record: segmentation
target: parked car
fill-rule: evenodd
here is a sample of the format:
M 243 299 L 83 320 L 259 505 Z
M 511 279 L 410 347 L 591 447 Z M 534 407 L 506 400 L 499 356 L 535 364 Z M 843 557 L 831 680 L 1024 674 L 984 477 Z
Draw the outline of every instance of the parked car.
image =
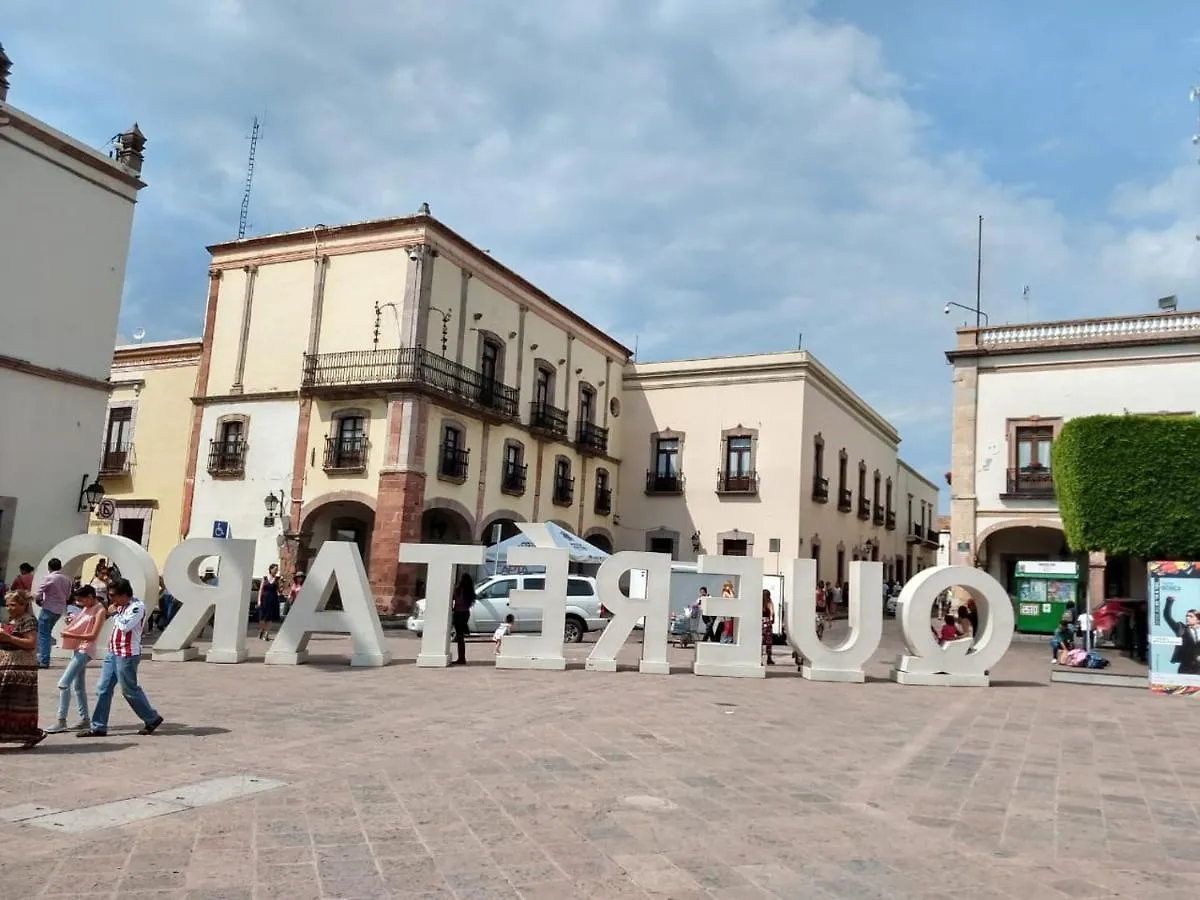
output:
M 476 602 L 472 608 L 469 623 L 469 632 L 476 634 L 491 634 L 510 613 L 515 617 L 514 632 L 538 632 L 542 629 L 541 609 L 512 606 L 508 600 L 512 592 L 519 590 L 544 590 L 545 578 L 541 575 L 504 575 L 491 577 L 476 587 Z M 594 578 L 572 575 L 568 577 L 566 619 L 564 629 L 564 642 L 579 643 L 588 631 L 604 629 L 606 622 L 602 615 Z M 424 631 L 425 599 L 416 601 L 414 612 L 408 620 L 407 629 L 419 635 Z M 451 639 L 457 639 L 452 632 Z

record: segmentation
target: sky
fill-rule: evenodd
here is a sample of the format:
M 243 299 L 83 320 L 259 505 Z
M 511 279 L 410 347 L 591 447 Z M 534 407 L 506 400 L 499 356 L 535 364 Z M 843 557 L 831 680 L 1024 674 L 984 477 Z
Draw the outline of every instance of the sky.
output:
M 428 201 L 434 215 L 649 360 L 792 349 L 803 344 L 900 430 L 902 456 L 943 488 L 950 452 L 950 371 L 943 355 L 970 314 L 944 305 L 975 302 L 977 216 L 984 216 L 982 304 L 992 323 L 1151 312 L 1158 297 L 1176 293 L 1182 308 L 1196 308 L 1200 222 L 1197 106 L 1187 94 L 1200 80 L 1200 5 L 1181 0 L 1132 5 L 1122 0 L 824 0 L 590 0 L 586 3 L 388 0 L 127 0 L 117 5 L 68 0 L 3 0 L 0 39 L 14 63 L 9 102 L 97 148 L 136 120 L 148 138 L 143 190 L 136 213 L 120 329 L 155 340 L 200 334 L 209 244 L 236 237 L 252 117 L 263 118 L 249 218 L 249 235 L 406 214 Z

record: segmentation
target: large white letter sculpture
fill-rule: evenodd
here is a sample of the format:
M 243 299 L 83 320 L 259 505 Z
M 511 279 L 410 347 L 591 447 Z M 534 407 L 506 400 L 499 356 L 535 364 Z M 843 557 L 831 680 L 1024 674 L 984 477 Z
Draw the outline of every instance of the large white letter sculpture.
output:
M 815 623 L 816 560 L 800 559 L 792 562 L 792 597 L 787 609 L 787 633 L 789 644 L 806 661 L 800 670 L 803 677 L 815 681 L 861 683 L 865 681 L 864 666 L 878 649 L 882 636 L 882 609 L 881 602 L 883 565 L 879 562 L 857 561 L 850 563 L 849 576 L 848 637 L 836 647 L 826 645 L 816 634 Z
M 305 581 L 264 660 L 268 664 L 298 664 L 307 660 L 309 640 L 314 633 L 350 634 L 353 645 L 350 666 L 377 667 L 390 663 L 391 655 L 384 647 L 384 637 L 358 547 L 354 543 L 345 541 L 326 541 L 321 547 Z M 338 611 L 325 608 L 336 586 L 344 609 Z
M 908 654 L 899 656 L 891 673 L 892 680 L 902 684 L 953 686 L 986 686 L 990 685 L 989 670 L 1000 661 L 1010 646 L 1015 628 L 1015 621 L 1010 599 L 1002 586 L 985 571 L 969 567 L 949 566 L 923 570 L 912 577 L 902 590 L 898 603 L 898 609 Z M 930 608 L 936 597 L 952 587 L 963 587 L 977 604 L 982 632 L 973 640 L 963 639 L 939 645 L 933 633 L 930 621 Z
M 33 582 L 35 589 L 48 573 L 48 561 L 56 557 L 61 561 L 64 574 L 72 575 L 79 572 L 83 563 L 93 557 L 100 556 L 117 565 L 123 577 L 129 580 L 135 595 L 151 609 L 158 601 L 158 571 L 153 559 L 140 545 L 125 537 L 109 534 L 80 534 L 68 538 L 53 547 L 38 564 Z M 61 647 L 61 632 L 66 627 L 65 616 L 58 621 L 52 632 L 56 645 L 51 649 L 54 658 L 70 658 L 74 652 Z M 112 627 L 111 622 L 106 622 L 98 636 L 97 649 L 102 654 L 107 646 Z M 91 580 L 84 578 L 83 584 Z
M 639 619 L 644 616 L 647 624 L 643 631 L 642 656 L 639 665 L 640 673 L 669 674 L 667 655 L 667 634 L 663 624 L 667 621 L 670 611 L 670 594 L 671 558 L 666 554 L 631 551 L 624 551 L 612 555 L 602 563 L 596 576 L 596 588 L 599 602 L 613 614 L 587 658 L 586 670 L 616 672 L 616 655 L 624 645 Z M 634 570 L 646 570 L 646 597 L 633 599 L 622 592 L 619 585 L 621 576 Z
M 545 588 L 540 591 L 512 591 L 509 596 L 509 608 L 533 608 L 541 611 L 542 629 L 539 635 L 514 634 L 504 638 L 495 661 L 496 668 L 562 670 L 567 666 L 563 651 L 565 625 L 569 556 L 566 549 L 535 547 L 513 547 L 507 551 L 507 563 L 512 566 L 545 567 Z
M 754 557 L 732 557 L 701 555 L 698 560 L 698 573 L 703 574 L 733 575 L 738 577 L 739 594 L 736 598 L 708 597 L 704 600 L 702 610 L 705 615 L 735 618 L 735 644 L 701 643 L 697 645 L 693 671 L 695 675 L 737 677 L 766 677 L 762 657 L 762 640 L 761 617 L 763 581 L 763 559 Z M 664 626 L 660 623 L 656 626 L 647 620 L 646 629 Z
M 243 539 L 192 538 L 184 541 L 173 549 L 164 563 L 163 579 L 169 591 L 181 605 L 171 623 L 154 644 L 153 657 L 155 661 L 179 662 L 196 658 L 200 653 L 193 645 L 211 620 L 213 627 L 213 639 L 205 661 L 213 663 L 240 663 L 248 657 L 246 636 L 256 541 Z M 215 585 L 201 582 L 200 565 L 215 556 L 220 558 L 219 577 Z
M 445 667 L 449 665 L 451 601 L 454 569 L 459 565 L 478 566 L 483 563 L 486 548 L 480 545 L 456 545 L 400 544 L 399 561 L 403 563 L 427 564 L 425 597 L 424 628 L 416 664 L 420 667 Z

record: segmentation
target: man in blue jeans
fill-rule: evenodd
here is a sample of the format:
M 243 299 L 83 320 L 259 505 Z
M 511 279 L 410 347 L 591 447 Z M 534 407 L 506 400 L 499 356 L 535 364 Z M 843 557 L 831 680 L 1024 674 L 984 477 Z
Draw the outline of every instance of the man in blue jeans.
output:
M 150 735 L 163 723 L 163 719 L 150 704 L 137 679 L 138 666 L 141 658 L 141 638 L 146 612 L 142 601 L 132 596 L 132 588 L 128 580 L 121 577 L 108 585 L 109 617 L 113 622 L 108 651 L 103 663 L 97 687 L 97 694 L 91 718 L 91 728 L 78 732 L 77 737 L 107 737 L 108 721 L 114 689 L 120 683 L 122 695 L 144 725 L 137 734 Z
M 36 593 L 36 599 L 40 609 L 37 622 L 38 626 L 36 649 L 39 668 L 45 669 L 49 667 L 53 628 L 66 609 L 67 602 L 71 594 L 72 582 L 62 571 L 61 561 L 57 558 L 52 558 L 47 563 L 48 573 L 41 582 Z

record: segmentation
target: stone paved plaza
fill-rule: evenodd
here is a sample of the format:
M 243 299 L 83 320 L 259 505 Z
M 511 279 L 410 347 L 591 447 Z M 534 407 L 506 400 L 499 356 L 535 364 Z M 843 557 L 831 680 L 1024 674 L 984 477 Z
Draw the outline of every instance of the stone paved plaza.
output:
M 144 663 L 143 683 L 168 722 L 154 737 L 138 737 L 129 709 L 117 698 L 111 737 L 92 742 L 56 735 L 32 752 L 0 750 L 2 806 L 69 810 L 150 794 L 224 776 L 253 775 L 286 783 L 278 789 L 115 827 L 67 834 L 29 823 L 1 823 L 0 894 L 3 898 L 400 898 L 432 900 L 627 898 L 690 900 L 970 898 L 1194 900 L 1200 893 L 1199 705 L 1139 690 L 1050 685 L 1044 647 L 1015 643 L 988 690 L 807 683 L 781 663 L 764 682 L 687 675 L 691 651 L 671 650 L 679 675 L 496 671 L 487 641 L 471 645 L 472 666 L 442 671 L 415 669 L 416 640 L 404 634 L 388 635 L 397 663 L 380 670 L 349 669 L 340 637 L 313 640 L 317 661 L 301 668 Z M 882 679 L 901 642 L 890 621 L 873 670 Z M 48 720 L 61 661 L 42 680 L 43 710 Z M 568 652 L 582 665 L 587 643 Z M 91 781 L 86 793 L 67 784 Z M 267 645 L 250 641 L 259 658 Z

